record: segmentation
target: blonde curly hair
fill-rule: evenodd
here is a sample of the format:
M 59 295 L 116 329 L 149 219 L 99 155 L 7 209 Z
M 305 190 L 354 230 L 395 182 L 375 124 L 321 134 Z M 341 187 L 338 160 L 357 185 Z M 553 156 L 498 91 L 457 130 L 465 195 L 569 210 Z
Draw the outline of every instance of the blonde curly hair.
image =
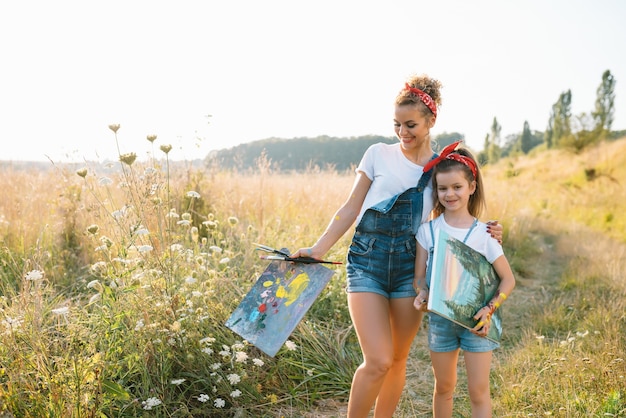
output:
M 409 77 L 405 82 L 411 87 L 417 88 L 428 94 L 439 108 L 442 102 L 441 92 L 442 84 L 439 80 L 434 79 L 424 74 L 417 75 L 415 74 Z M 414 105 L 418 107 L 424 116 L 432 116 L 433 114 L 431 110 L 424 104 L 420 98 L 407 89 L 403 88 L 399 92 L 395 100 L 395 104 L 400 106 L 405 105 Z

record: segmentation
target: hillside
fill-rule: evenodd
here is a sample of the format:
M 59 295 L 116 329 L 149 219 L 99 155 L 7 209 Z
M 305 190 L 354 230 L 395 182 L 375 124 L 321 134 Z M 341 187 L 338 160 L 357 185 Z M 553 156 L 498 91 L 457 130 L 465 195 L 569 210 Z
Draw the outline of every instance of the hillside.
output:
M 492 202 L 491 206 L 498 206 L 504 213 L 514 209 L 516 213 L 532 215 L 549 221 L 566 222 L 583 225 L 620 241 L 626 243 L 626 220 L 622 215 L 626 210 L 626 137 L 618 140 L 600 143 L 578 154 L 562 150 L 550 150 L 532 153 L 526 156 L 504 159 L 494 165 L 484 167 L 484 175 L 489 198 Z

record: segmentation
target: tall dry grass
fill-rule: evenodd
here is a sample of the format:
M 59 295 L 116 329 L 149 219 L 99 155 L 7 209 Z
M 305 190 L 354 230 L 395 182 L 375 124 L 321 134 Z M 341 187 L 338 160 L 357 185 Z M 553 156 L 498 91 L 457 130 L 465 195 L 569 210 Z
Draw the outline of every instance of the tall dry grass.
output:
M 255 170 L 241 173 L 169 162 L 167 153 L 156 153 L 147 161 L 61 166 L 52 164 L 49 171 L 25 171 L 6 166 L 0 169 L 0 185 L 7 196 L 0 204 L 0 334 L 0 415 L 21 417 L 40 416 L 342 416 L 354 368 L 361 360 L 347 311 L 343 289 L 345 274 L 341 267 L 291 338 L 296 350 L 284 348 L 275 359 L 268 358 L 223 327 L 225 320 L 265 266 L 254 252 L 254 242 L 294 249 L 314 242 L 351 188 L 354 174 L 312 169 L 302 173 L 282 173 L 262 155 Z M 626 412 L 624 373 L 626 322 L 624 318 L 626 229 L 624 225 L 626 162 L 626 140 L 606 143 L 578 155 L 555 150 L 503 161 L 484 170 L 489 200 L 485 219 L 499 219 L 505 226 L 505 250 L 519 282 L 503 309 L 505 328 L 503 348 L 495 353 L 492 374 L 494 416 L 623 416 Z M 429 416 L 432 379 L 424 332 L 419 333 L 408 365 L 409 375 L 398 416 Z M 461 360 L 455 403 L 457 416 L 471 416 Z M 343 261 L 349 242 L 348 233 L 327 256 Z

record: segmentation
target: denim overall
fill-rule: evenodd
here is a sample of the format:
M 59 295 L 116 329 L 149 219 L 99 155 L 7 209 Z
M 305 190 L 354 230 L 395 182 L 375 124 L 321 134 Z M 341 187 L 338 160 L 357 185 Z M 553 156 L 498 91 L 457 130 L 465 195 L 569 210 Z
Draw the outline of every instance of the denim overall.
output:
M 417 296 L 412 286 L 413 282 L 416 251 L 416 234 L 422 218 L 424 191 L 431 177 L 432 170 L 422 174 L 416 187 L 411 188 L 366 210 L 357 226 L 348 252 L 347 261 L 348 292 L 374 292 L 389 298 L 412 297 Z

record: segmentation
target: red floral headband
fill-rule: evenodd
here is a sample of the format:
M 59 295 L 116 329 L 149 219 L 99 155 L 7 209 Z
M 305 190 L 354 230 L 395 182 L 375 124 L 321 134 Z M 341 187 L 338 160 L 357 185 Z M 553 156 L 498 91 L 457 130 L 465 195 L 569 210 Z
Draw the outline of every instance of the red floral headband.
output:
M 461 163 L 469 167 L 473 174 L 475 179 L 477 178 L 477 168 L 476 164 L 472 159 L 468 157 L 455 152 L 456 148 L 462 142 L 458 141 L 447 146 L 443 149 L 439 156 L 429 161 L 423 168 L 423 172 L 427 172 L 429 171 L 442 161 L 447 159 L 456 161 Z
M 437 115 L 437 109 L 436 104 L 430 95 L 419 89 L 411 86 L 407 83 L 405 83 L 405 89 L 417 95 L 420 99 L 431 111 L 436 118 Z

